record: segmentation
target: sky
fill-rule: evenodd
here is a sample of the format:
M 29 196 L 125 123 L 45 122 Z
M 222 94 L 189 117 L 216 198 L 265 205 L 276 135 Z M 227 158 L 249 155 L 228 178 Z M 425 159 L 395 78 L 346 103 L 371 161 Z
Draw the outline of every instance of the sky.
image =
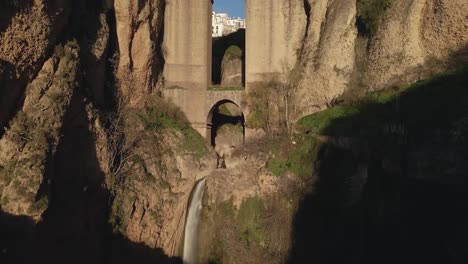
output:
M 245 0 L 214 0 L 213 10 L 218 13 L 224 12 L 229 14 L 231 18 L 232 17 L 238 17 L 245 18 Z

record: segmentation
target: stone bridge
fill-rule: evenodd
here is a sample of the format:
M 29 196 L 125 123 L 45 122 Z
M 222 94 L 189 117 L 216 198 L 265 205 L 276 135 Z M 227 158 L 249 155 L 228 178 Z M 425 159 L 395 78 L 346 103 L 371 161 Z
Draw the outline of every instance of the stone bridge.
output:
M 203 135 L 210 129 L 210 112 L 222 102 L 231 102 L 245 110 L 241 100 L 243 91 L 212 91 L 207 88 L 211 85 L 212 75 L 212 0 L 167 0 L 165 14 L 165 31 L 163 47 L 165 59 L 164 80 L 164 96 L 169 98 L 183 110 L 193 127 Z M 286 63 L 292 65 L 296 62 L 297 45 L 304 35 L 304 29 L 298 28 L 292 23 L 297 20 L 306 20 L 303 1 L 293 1 L 293 5 L 286 1 L 255 0 L 246 0 L 245 90 L 247 93 L 255 84 L 263 81 L 270 76 L 280 74 Z M 297 43 L 293 40 L 297 39 Z
M 211 135 L 211 131 L 213 112 L 221 105 L 225 103 L 232 103 L 238 106 L 242 111 L 246 108 L 243 102 L 244 90 L 225 91 L 209 90 L 208 89 L 192 98 L 189 96 L 194 94 L 189 89 L 177 87 L 165 89 L 164 96 L 183 109 L 192 125 L 200 134 L 205 135 L 208 139 Z M 192 119 L 198 117 L 201 119 Z

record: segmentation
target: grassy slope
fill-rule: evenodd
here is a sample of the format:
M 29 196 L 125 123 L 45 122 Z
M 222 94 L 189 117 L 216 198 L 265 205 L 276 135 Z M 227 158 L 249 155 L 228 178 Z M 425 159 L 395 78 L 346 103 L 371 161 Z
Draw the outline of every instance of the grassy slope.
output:
M 139 119 L 145 130 L 152 131 L 163 131 L 174 133 L 178 133 L 183 137 L 178 147 L 179 151 L 184 153 L 193 155 L 200 158 L 208 154 L 209 152 L 206 140 L 197 132 L 191 127 L 184 114 L 175 106 L 159 98 L 154 98 L 152 103 L 147 106 L 142 112 L 138 114 Z
M 294 137 L 295 145 L 291 144 L 288 139 L 278 140 L 272 143 L 273 157 L 269 160 L 267 167 L 274 175 L 281 176 L 289 171 L 301 177 L 310 177 L 314 168 L 313 163 L 316 159 L 321 145 L 316 139 L 316 135 L 321 135 L 337 137 L 350 137 L 368 140 L 371 144 L 386 145 L 391 145 L 402 140 L 416 143 L 429 137 L 434 137 L 434 133 L 438 133 L 453 140 L 459 140 L 464 134 L 468 134 L 468 79 L 468 70 L 466 67 L 458 70 L 445 73 L 429 79 L 395 89 L 372 93 L 358 101 L 336 106 L 321 112 L 307 116 L 297 122 L 297 132 Z
M 351 136 L 372 139 L 383 136 L 392 125 L 400 125 L 414 139 L 437 129 L 446 130 L 457 124 L 450 123 L 467 115 L 468 83 L 467 76 L 468 70 L 464 68 L 456 71 L 450 72 L 394 90 L 372 93 L 362 100 L 352 103 L 337 106 L 316 114 L 305 117 L 298 122 L 298 127 L 301 133 L 311 133 L 333 136 Z

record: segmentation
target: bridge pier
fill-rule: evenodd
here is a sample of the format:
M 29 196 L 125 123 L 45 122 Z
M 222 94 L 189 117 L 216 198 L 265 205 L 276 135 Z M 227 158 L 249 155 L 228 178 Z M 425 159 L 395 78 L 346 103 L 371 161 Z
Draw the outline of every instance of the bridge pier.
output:
M 165 95 L 173 100 L 182 110 L 197 131 L 202 131 L 205 127 L 205 100 L 207 87 L 211 83 L 212 41 L 211 37 L 212 29 L 211 21 L 212 3 L 210 0 L 171 0 L 166 3 L 164 47 L 165 54 L 164 85 L 166 88 Z

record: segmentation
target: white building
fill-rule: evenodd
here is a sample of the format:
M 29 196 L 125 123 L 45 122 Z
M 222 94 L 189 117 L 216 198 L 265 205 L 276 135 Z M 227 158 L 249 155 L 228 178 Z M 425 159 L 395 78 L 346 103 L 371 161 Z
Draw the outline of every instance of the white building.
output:
M 238 17 L 236 18 L 232 18 L 226 13 L 218 13 L 212 12 L 212 37 L 219 37 L 224 36 L 237 31 L 238 30 L 242 28 L 245 28 L 245 19 L 242 19 Z
M 238 17 L 239 18 L 231 18 L 227 20 L 227 24 L 233 27 L 237 30 L 241 28 L 245 28 L 245 20 Z

